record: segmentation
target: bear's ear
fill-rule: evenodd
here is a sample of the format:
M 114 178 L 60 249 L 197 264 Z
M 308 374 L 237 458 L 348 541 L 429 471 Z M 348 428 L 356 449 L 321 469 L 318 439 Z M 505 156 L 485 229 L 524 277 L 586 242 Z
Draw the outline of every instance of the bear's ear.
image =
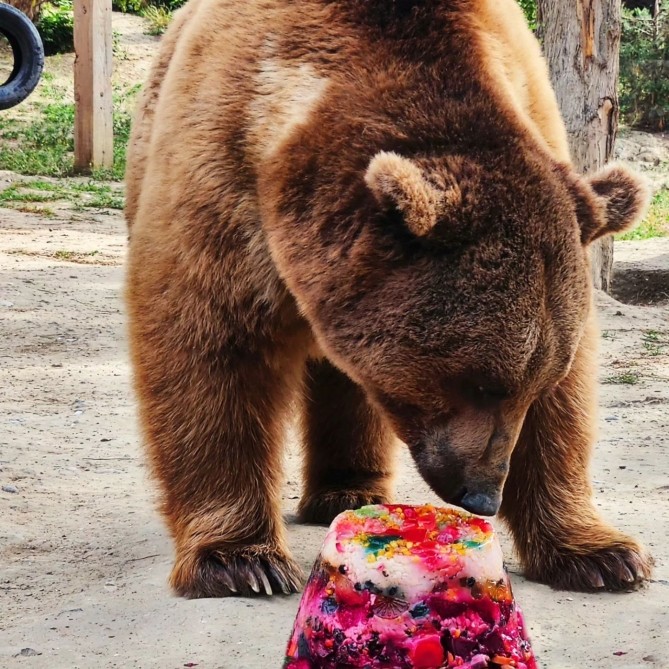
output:
M 649 200 L 649 189 L 642 178 L 621 165 L 614 164 L 593 175 L 585 177 L 579 185 L 577 197 L 577 213 L 581 230 L 581 238 L 584 244 L 588 244 L 605 235 L 622 232 L 632 227 L 642 219 L 646 212 Z
M 365 181 L 379 203 L 382 207 L 394 207 L 401 213 L 408 229 L 417 236 L 425 236 L 430 232 L 449 207 L 460 201 L 461 195 L 456 185 L 442 189 L 427 180 L 416 163 L 395 153 L 386 151 L 376 154 L 369 164 L 365 177 Z

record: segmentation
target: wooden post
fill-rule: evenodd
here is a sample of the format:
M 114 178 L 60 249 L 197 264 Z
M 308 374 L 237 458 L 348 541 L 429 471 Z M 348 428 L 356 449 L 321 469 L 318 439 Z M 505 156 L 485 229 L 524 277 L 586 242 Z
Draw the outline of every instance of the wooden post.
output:
M 76 171 L 88 171 L 92 168 L 105 167 L 110 169 L 113 165 L 113 112 L 111 78 L 112 64 L 111 0 L 74 0 L 74 44 L 75 48 L 74 81 L 75 112 L 74 163 Z
M 538 0 L 538 20 L 553 83 L 568 132 L 575 166 L 582 172 L 596 171 L 612 158 L 617 129 L 618 109 L 617 87 L 619 67 L 619 51 L 621 32 L 621 0 Z M 613 238 L 609 235 L 591 246 L 591 254 L 593 280 L 595 287 L 609 292 L 613 259 Z

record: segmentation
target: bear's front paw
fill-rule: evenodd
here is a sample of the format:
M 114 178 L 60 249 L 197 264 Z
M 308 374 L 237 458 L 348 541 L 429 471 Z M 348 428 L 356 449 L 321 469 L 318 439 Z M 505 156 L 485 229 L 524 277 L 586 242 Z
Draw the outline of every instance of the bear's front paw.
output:
M 359 490 L 329 490 L 306 495 L 301 499 L 298 510 L 298 518 L 301 523 L 321 524 L 329 525 L 338 514 L 344 511 L 372 504 L 382 504 L 390 502 L 388 493 L 379 491 Z
M 636 589 L 650 577 L 653 561 L 642 546 L 630 537 L 617 538 L 608 545 L 552 547 L 535 566 L 526 569 L 526 576 L 530 579 L 545 583 L 556 589 L 590 592 L 606 590 L 611 591 L 628 591 Z
M 300 591 L 303 577 L 299 567 L 291 558 L 281 551 L 266 545 L 253 545 L 235 548 L 210 549 L 202 552 L 194 558 L 188 556 L 177 560 L 171 576 L 171 583 L 178 595 L 188 598 L 199 598 L 283 594 L 287 595 Z

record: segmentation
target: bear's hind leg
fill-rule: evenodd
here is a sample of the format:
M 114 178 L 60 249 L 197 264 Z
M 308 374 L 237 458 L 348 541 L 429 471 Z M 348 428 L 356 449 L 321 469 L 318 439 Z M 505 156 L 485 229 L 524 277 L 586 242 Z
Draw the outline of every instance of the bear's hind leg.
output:
M 328 524 L 339 512 L 369 504 L 389 502 L 392 490 L 392 473 L 395 438 L 382 419 L 368 402 L 362 389 L 326 360 L 308 362 L 306 373 L 302 429 L 305 452 L 304 477 L 304 491 L 299 507 L 299 517 L 302 522 Z
M 568 376 L 553 392 L 541 398 L 531 407 L 512 458 L 509 477 L 505 486 L 501 513 L 510 526 L 527 577 L 560 589 L 584 591 L 607 590 L 616 591 L 634 588 L 649 577 L 652 561 L 638 542 L 605 523 L 594 508 L 588 475 L 594 437 L 596 375 L 592 343 L 597 340 L 592 321 Z

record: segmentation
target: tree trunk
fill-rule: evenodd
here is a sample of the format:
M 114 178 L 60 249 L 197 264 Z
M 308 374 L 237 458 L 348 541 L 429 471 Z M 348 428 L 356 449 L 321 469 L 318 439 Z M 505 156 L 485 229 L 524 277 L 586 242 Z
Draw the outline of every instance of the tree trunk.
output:
M 654 0 L 652 12 L 653 18 L 653 37 L 656 42 L 659 36 L 659 31 L 660 9 L 660 0 Z
M 568 132 L 574 164 L 580 172 L 589 172 L 601 168 L 613 155 L 619 109 L 617 93 L 621 28 L 621 0 L 538 0 L 538 23 L 553 83 Z M 610 291 L 613 257 L 613 238 L 607 237 L 593 244 L 591 251 L 593 281 L 596 288 Z
M 42 6 L 46 0 L 4 0 L 10 5 L 21 11 L 28 16 L 28 17 L 34 24 L 38 21 L 41 11 Z

